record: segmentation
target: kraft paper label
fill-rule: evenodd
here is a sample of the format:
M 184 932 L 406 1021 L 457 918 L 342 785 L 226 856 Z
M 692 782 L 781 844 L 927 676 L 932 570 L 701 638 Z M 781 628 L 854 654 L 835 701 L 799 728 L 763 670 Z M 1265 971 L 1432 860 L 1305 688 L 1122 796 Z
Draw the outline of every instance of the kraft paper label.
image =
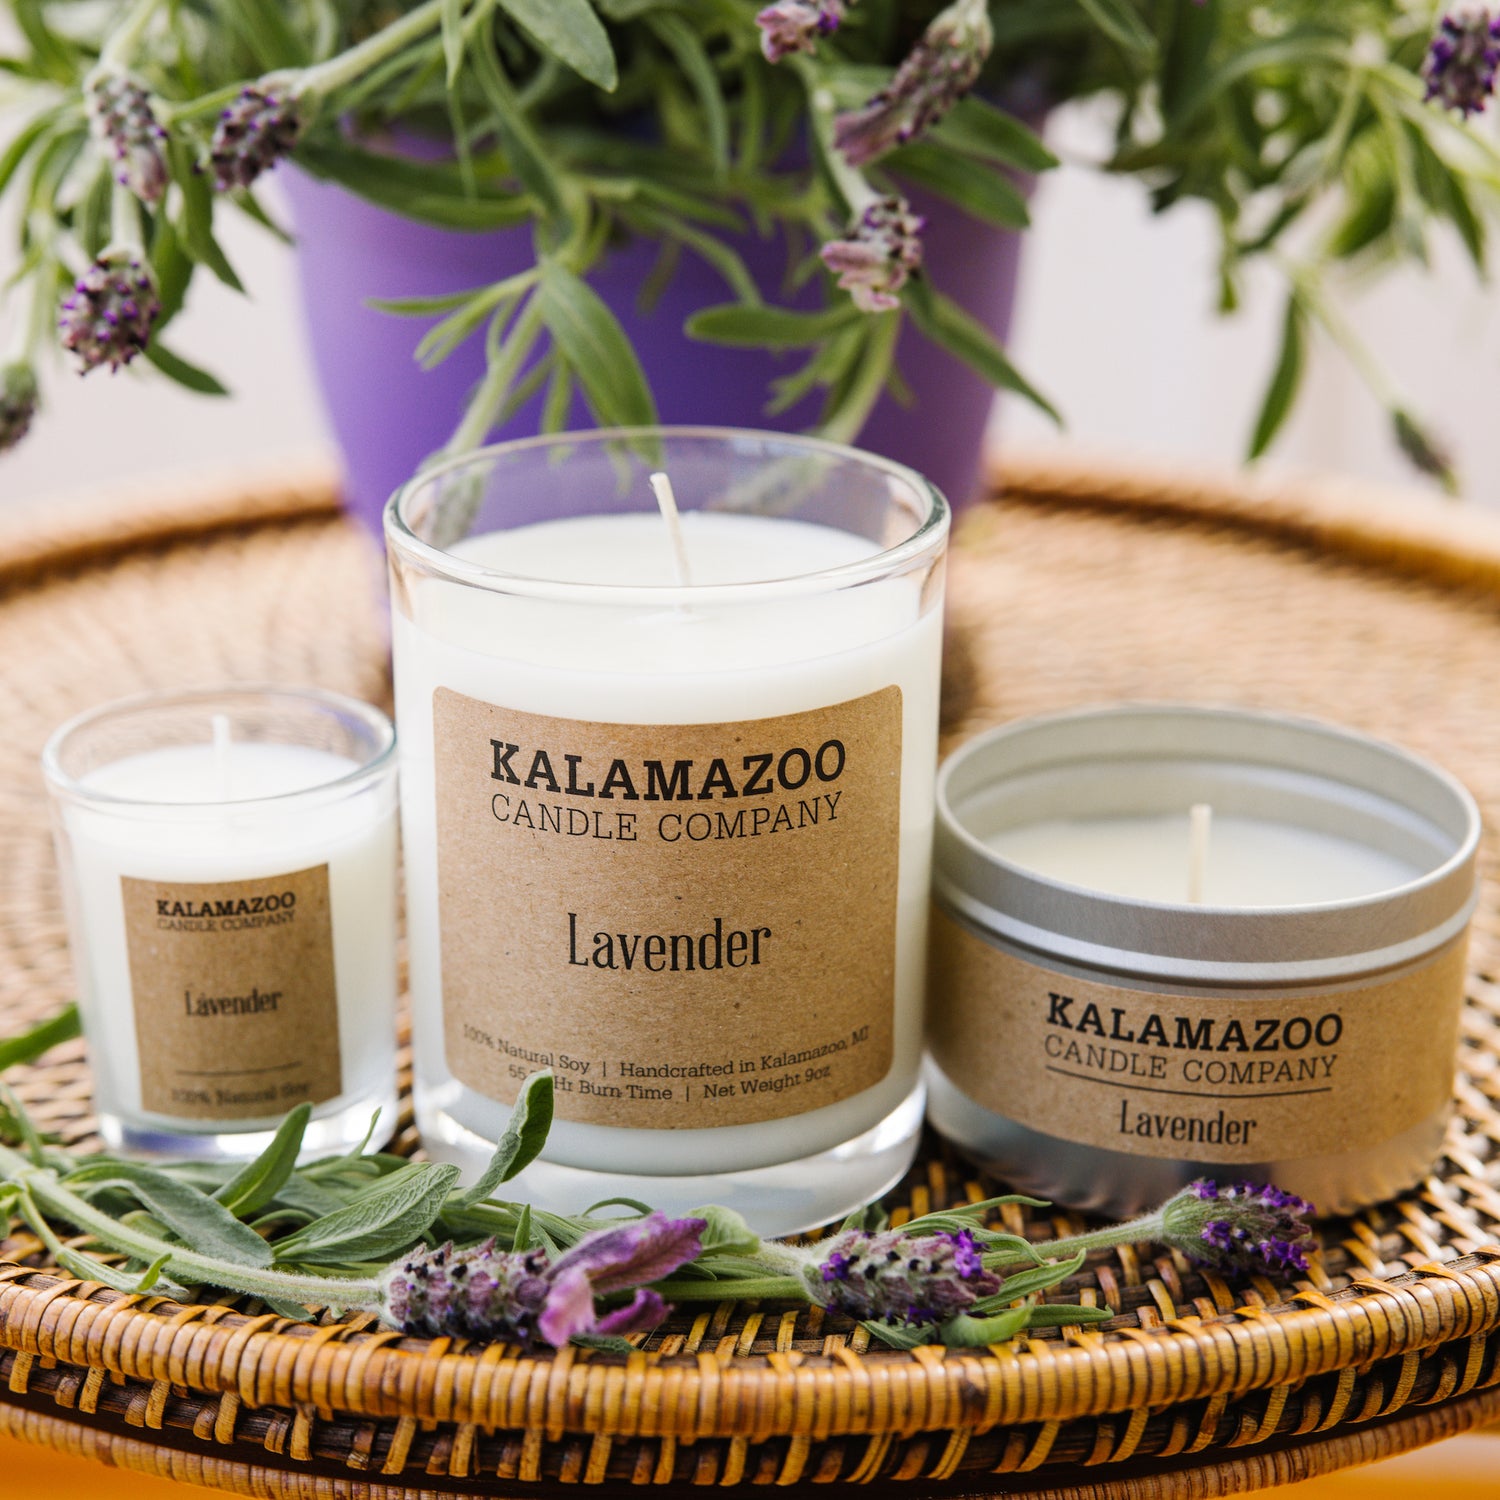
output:
M 963 1092 L 996 1114 L 1067 1141 L 1145 1156 L 1227 1164 L 1284 1160 L 1378 1144 L 1438 1113 L 1451 1099 L 1465 968 L 1465 940 L 1448 945 L 1418 970 L 1359 988 L 1228 998 L 1160 994 L 1092 982 L 1041 968 L 987 944 L 940 911 L 934 911 L 928 1037 L 934 1060 Z
M 121 877 L 144 1110 L 194 1120 L 231 1120 L 275 1116 L 304 1101 L 319 1103 L 343 1091 L 327 865 L 287 874 L 226 883 L 163 882 Z
M 434 694 L 438 862 L 445 1039 L 449 1068 L 470 1087 L 508 1104 L 530 1071 L 554 1068 L 558 1117 L 624 1127 L 676 1129 L 742 1124 L 804 1113 L 858 1093 L 882 1080 L 892 1064 L 901 741 L 901 690 L 890 687 L 849 702 L 782 717 L 703 725 L 596 724 L 511 711 L 440 688 Z

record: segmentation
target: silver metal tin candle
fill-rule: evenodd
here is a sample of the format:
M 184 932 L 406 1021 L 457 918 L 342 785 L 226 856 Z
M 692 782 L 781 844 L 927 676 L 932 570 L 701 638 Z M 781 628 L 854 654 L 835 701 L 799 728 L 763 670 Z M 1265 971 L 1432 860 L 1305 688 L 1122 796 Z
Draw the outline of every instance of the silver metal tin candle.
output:
M 1344 1212 L 1411 1187 L 1438 1156 L 1450 1107 L 1480 820 L 1473 798 L 1447 773 L 1395 747 L 1322 723 L 1242 710 L 1133 705 L 1019 722 L 974 739 L 950 757 L 939 774 L 929 1009 L 930 1115 L 939 1130 L 1019 1187 L 1067 1204 L 1125 1215 L 1146 1208 L 1199 1175 L 1273 1181 L 1329 1212 Z

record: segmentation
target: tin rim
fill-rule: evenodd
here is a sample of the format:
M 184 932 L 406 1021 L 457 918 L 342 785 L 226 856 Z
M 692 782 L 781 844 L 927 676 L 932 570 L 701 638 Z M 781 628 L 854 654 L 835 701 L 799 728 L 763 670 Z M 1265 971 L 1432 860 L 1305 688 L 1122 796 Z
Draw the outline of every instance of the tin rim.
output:
M 1469 791 L 1447 771 L 1399 747 L 1320 720 L 1252 710 L 1154 702 L 1103 707 L 1024 719 L 978 735 L 950 755 L 938 773 L 933 891 L 948 913 L 990 941 L 1079 968 L 1229 988 L 1249 985 L 1332 982 L 1405 966 L 1457 938 L 1466 927 L 1477 899 L 1475 864 L 1481 829 L 1480 811 Z M 1156 901 L 1096 891 L 1029 870 L 997 854 L 967 825 L 964 808 L 987 786 L 997 786 L 1027 769 L 1026 750 L 1048 749 L 1059 776 L 1119 761 L 1121 740 L 1146 747 L 1135 759 L 1297 775 L 1311 798 L 1324 785 L 1331 816 L 1342 805 L 1334 789 L 1359 793 L 1364 818 L 1381 805 L 1404 812 L 1441 836 L 1446 856 L 1409 882 L 1368 895 L 1309 905 L 1222 907 Z

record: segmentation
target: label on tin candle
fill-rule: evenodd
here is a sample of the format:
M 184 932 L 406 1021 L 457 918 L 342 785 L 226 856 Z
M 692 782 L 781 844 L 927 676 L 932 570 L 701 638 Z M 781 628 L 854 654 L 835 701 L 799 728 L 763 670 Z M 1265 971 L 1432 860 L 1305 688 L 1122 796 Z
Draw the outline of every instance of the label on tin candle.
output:
M 1005 953 L 935 910 L 927 1039 L 935 1061 L 960 1090 L 993 1113 L 1063 1140 L 1145 1156 L 1224 1164 L 1276 1161 L 1373 1146 L 1433 1117 L 1451 1100 L 1467 946 L 1461 938 L 1400 977 L 1305 993 L 1216 997 L 1151 992 L 1071 977 Z
M 327 865 L 286 874 L 225 882 L 160 881 L 121 877 L 143 1110 L 180 1118 L 224 1121 L 276 1116 L 304 1101 L 316 1104 L 342 1092 L 342 1075 Z
M 554 1069 L 558 1117 L 621 1127 L 671 1129 L 735 1125 L 801 1114 L 856 1094 L 880 1081 L 892 1065 L 901 747 L 901 692 L 890 687 L 851 701 L 787 716 L 703 725 L 598 724 L 512 711 L 441 688 L 434 693 L 436 800 L 444 1026 L 448 1065 L 457 1078 L 492 1098 L 511 1103 L 529 1072 Z

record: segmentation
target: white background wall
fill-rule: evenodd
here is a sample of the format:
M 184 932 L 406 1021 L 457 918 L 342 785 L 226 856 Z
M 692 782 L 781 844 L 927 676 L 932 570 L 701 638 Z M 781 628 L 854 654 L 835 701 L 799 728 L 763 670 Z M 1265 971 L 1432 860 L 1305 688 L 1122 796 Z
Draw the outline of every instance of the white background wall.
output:
M 1101 140 L 1100 121 L 1073 110 L 1054 120 L 1050 138 L 1070 164 L 1048 176 L 1038 192 L 1024 266 L 1014 357 L 1068 415 L 1065 433 L 1019 403 L 1005 407 L 998 425 L 1000 440 L 1034 444 L 1069 443 L 1097 453 L 1226 465 L 1239 462 L 1273 355 L 1281 302 L 1273 283 L 1254 286 L 1245 311 L 1227 322 L 1213 313 L 1215 238 L 1207 215 L 1191 205 L 1154 220 L 1136 184 L 1104 179 L 1084 165 Z M 49 373 L 46 412 L 23 447 L 0 458 L 0 500 L 65 494 L 118 480 L 229 466 L 254 469 L 331 451 L 302 346 L 290 252 L 251 224 L 231 226 L 224 240 L 251 293 L 241 298 L 201 276 L 172 340 L 185 354 L 212 367 L 234 390 L 233 400 L 208 400 L 181 392 L 145 368 L 79 378 L 60 359 Z M 1347 305 L 1417 411 L 1429 414 L 1458 457 L 1467 497 L 1500 504 L 1500 427 L 1493 410 L 1500 359 L 1500 300 L 1476 286 L 1453 245 L 1446 245 L 1431 273 L 1403 272 L 1372 289 L 1351 292 Z M 1337 354 L 1319 345 L 1313 351 L 1303 402 L 1270 461 L 1281 468 L 1340 472 L 1399 484 L 1413 482 L 1372 399 Z M 14 253 L 0 240 L 0 272 Z

